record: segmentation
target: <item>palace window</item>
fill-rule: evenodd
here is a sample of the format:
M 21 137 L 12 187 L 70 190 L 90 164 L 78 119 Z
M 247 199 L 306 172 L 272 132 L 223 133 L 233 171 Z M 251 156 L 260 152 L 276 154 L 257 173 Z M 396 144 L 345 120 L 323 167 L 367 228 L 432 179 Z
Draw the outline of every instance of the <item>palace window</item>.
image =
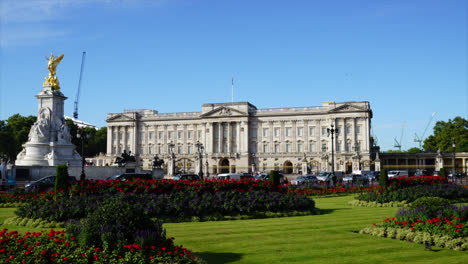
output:
M 182 134 L 183 132 L 182 131 L 178 131 L 178 139 L 182 139 Z
M 149 140 L 151 140 L 153 135 L 153 132 L 149 132 L 148 136 L 149 138 Z
M 168 136 L 168 137 L 171 141 L 173 138 L 173 131 L 169 131 Z
M 315 132 L 314 134 L 315 128 L 316 127 L 310 127 L 309 130 L 309 136 L 314 136 Z
M 177 150 L 178 154 L 182 154 L 182 146 L 178 146 Z
M 266 153 L 268 152 L 268 144 L 263 144 L 263 152 Z
M 190 154 L 192 153 L 192 147 L 190 144 L 188 147 L 188 152 L 187 150 L 188 154 Z
M 327 147 L 326 143 L 322 143 L 322 152 L 326 152 L 327 151 Z
M 322 136 L 323 136 L 327 135 L 327 131 L 326 127 L 322 127 Z
M 340 141 L 336 143 L 336 152 L 341 152 L 341 141 Z
M 268 135 L 268 128 L 263 128 L 263 137 L 267 137 Z
M 188 130 L 190 131 L 187 131 L 187 138 L 190 139 L 192 138 L 192 131 Z
M 351 126 L 346 126 L 346 134 L 350 134 L 351 132 Z
M 279 152 L 279 144 L 275 144 L 274 147 L 274 152 L 277 153 Z
M 158 133 L 158 137 L 161 141 L 163 138 L 163 132 L 161 131 L 159 132 Z
M 315 143 L 310 143 L 309 146 L 309 152 L 315 152 Z
M 286 152 L 291 152 L 291 144 L 287 143 L 286 146 Z
M 356 134 L 360 134 L 361 126 L 356 126 Z
M 280 130 L 279 128 L 274 128 L 274 135 L 275 137 L 279 137 L 279 136 L 280 132 L 279 134 Z
M 345 145 L 345 152 L 350 152 L 351 147 L 351 143 L 349 142 L 348 141 Z
M 298 128 L 297 129 L 297 136 L 302 137 L 303 135 L 303 129 L 304 128 L 300 127 Z
M 298 142 L 297 148 L 297 152 L 303 152 L 303 144 L 299 143 Z
M 153 147 L 151 144 L 148 149 L 148 154 L 153 154 Z
M 286 135 L 287 137 L 291 136 L 291 129 L 292 128 L 288 127 L 286 129 Z

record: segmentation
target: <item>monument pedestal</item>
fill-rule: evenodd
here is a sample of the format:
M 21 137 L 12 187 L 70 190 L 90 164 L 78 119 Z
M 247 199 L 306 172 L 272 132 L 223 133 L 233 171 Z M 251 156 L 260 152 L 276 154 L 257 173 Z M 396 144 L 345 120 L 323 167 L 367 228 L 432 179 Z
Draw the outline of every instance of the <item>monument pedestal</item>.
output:
M 37 120 L 31 128 L 29 135 L 28 142 L 23 145 L 23 149 L 18 155 L 16 161 L 16 165 L 23 166 L 55 166 L 59 164 L 67 164 L 70 166 L 81 166 L 81 156 L 76 152 L 75 147 L 71 142 L 71 138 L 69 130 L 64 118 L 64 102 L 67 98 L 58 90 L 53 90 L 50 85 L 46 85 L 36 97 L 39 99 L 38 108 L 38 115 Z

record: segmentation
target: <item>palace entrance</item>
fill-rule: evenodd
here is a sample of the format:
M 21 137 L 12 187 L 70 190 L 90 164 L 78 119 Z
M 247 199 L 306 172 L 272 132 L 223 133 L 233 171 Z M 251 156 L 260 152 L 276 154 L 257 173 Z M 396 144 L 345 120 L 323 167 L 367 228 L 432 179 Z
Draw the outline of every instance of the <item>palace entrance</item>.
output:
M 225 159 L 221 159 L 219 163 L 218 173 L 229 173 L 230 164 L 228 159 L 224 158 Z
M 293 172 L 293 164 L 289 161 L 285 161 L 283 165 L 283 173 L 286 174 L 292 174 Z

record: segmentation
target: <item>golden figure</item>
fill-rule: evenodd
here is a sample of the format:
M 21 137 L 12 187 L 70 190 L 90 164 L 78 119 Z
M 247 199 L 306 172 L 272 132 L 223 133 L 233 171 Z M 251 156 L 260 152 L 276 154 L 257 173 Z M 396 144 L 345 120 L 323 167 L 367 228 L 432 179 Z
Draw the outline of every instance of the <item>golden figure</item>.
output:
M 55 57 L 54 57 L 52 52 L 50 58 L 45 57 L 48 62 L 47 69 L 48 67 L 49 72 L 49 76 L 45 78 L 45 83 L 44 81 L 43 86 L 49 85 L 51 86 L 53 90 L 60 90 L 60 88 L 58 80 L 56 76 L 56 68 L 63 58 L 64 54 L 60 55 L 61 56 Z

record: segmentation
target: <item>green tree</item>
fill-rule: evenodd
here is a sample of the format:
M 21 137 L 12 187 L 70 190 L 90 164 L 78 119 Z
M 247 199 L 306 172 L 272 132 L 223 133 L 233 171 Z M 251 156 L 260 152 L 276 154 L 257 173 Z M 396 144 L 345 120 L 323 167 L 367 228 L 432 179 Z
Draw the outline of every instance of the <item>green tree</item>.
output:
M 7 119 L 6 122 L 4 120 L 0 121 L 0 154 L 12 160 L 15 160 L 17 155 L 22 149 L 22 145 L 27 142 L 29 133 L 31 126 L 35 123 L 37 119 L 35 116 L 30 116 L 26 117 L 16 114 Z
M 103 127 L 98 130 L 91 127 L 78 128 L 77 124 L 74 124 L 72 120 L 66 118 L 66 124 L 68 125 L 71 136 L 71 142 L 78 148 L 76 149 L 82 156 L 81 149 L 82 139 L 77 137 L 78 130 L 85 135 L 87 135 L 83 141 L 84 145 L 84 157 L 90 157 L 98 155 L 101 152 L 105 153 L 107 149 L 106 150 L 107 142 L 107 127 Z
M 409 149 L 405 152 L 410 153 L 418 153 L 422 152 L 421 149 L 418 148 L 418 147 L 414 147 Z
M 453 140 L 455 140 L 456 148 L 456 152 L 468 152 L 468 120 L 458 116 L 453 119 L 449 119 L 448 122 L 440 121 L 436 122 L 436 124 L 433 129 L 433 135 L 430 135 L 424 142 L 423 148 L 427 152 L 436 152 L 439 148 L 441 152 L 453 152 Z

